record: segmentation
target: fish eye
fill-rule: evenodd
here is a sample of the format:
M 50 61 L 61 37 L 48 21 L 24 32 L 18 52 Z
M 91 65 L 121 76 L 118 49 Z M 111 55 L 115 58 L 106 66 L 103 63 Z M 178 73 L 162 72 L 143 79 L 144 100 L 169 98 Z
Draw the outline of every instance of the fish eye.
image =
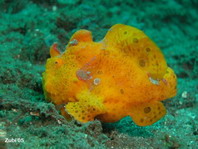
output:
M 54 62 L 54 64 L 59 65 L 57 64 L 62 64 L 62 62 L 63 64 L 62 59 L 56 59 Z

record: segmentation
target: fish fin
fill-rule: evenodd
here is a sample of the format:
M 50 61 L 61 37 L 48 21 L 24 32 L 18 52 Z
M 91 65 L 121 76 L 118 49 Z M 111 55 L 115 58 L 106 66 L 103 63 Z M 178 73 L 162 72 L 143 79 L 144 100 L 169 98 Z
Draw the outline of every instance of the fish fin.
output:
M 105 110 L 104 106 L 102 102 L 102 98 L 97 96 L 89 91 L 90 90 L 86 90 L 81 92 L 76 97 L 78 101 L 76 102 L 69 102 L 66 106 L 66 111 L 78 121 L 85 123 L 85 122 L 92 121 L 94 120 L 95 116 L 105 113 Z
M 161 80 L 163 83 L 165 87 L 166 85 L 165 97 L 169 98 L 174 97 L 177 93 L 177 78 L 173 70 L 169 67 L 168 68 L 165 75 L 164 74 L 164 78 Z
M 121 24 L 117 24 L 113 26 L 112 26 L 108 32 L 103 40 L 103 42 L 106 47 L 110 46 L 111 47 L 113 46 L 114 48 L 110 48 L 108 49 L 114 50 L 128 56 L 136 62 L 140 68 L 144 70 L 154 79 L 159 79 L 163 78 L 167 68 L 167 65 L 164 57 L 161 51 L 157 45 L 143 32 L 137 28 Z
M 69 43 L 72 43 L 72 41 L 81 42 L 89 42 L 93 41 L 92 38 L 92 33 L 90 31 L 83 29 L 80 30 L 75 32 L 71 38 Z
M 53 57 L 60 55 L 62 53 L 58 50 L 57 45 L 57 43 L 54 43 L 50 48 L 50 56 Z
M 153 101 L 151 102 L 145 103 L 132 107 L 132 110 L 130 115 L 135 123 L 140 126 L 146 126 L 151 125 L 159 120 L 166 114 L 166 110 L 163 104 L 162 103 L 162 102 L 157 101 Z

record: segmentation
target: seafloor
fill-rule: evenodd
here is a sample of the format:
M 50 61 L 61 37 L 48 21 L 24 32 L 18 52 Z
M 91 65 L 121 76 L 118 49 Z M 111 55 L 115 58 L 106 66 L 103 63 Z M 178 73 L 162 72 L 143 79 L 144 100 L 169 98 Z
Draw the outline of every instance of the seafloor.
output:
M 159 0 L 93 0 L 95 1 L 78 0 L 0 0 L 0 111 L 0 148 L 58 148 L 86 149 L 91 148 L 140 149 L 194 149 L 198 148 L 198 40 L 198 0 Z M 116 123 L 106 124 L 96 120 L 85 124 L 80 124 L 73 120 L 69 122 L 64 119 L 52 103 L 45 101 L 42 89 L 41 75 L 45 68 L 45 64 L 46 60 L 49 56 L 49 47 L 54 42 L 58 42 L 61 49 L 64 50 L 66 44 L 73 33 L 77 30 L 81 28 L 87 29 L 93 32 L 94 40 L 99 40 L 103 38 L 107 30 L 116 23 L 121 23 L 134 26 L 142 30 L 157 43 L 165 55 L 168 65 L 173 68 L 177 75 L 178 79 L 178 92 L 177 96 L 164 102 L 168 112 L 166 116 L 161 120 L 153 125 L 146 127 L 139 127 L 135 125 L 131 119 L 127 117 Z M 6 138 L 10 143 L 5 143 Z

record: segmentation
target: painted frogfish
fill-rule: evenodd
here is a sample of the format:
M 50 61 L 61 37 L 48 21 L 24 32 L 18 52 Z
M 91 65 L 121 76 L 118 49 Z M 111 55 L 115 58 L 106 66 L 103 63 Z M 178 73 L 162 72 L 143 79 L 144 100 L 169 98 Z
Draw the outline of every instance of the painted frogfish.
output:
M 46 69 L 43 75 L 43 88 L 46 99 L 61 107 L 61 112 L 67 119 L 68 116 L 72 117 L 76 120 L 83 123 L 97 119 L 104 122 L 115 122 L 129 115 L 135 123 L 140 126 L 146 126 L 154 123 L 163 117 L 166 113 L 166 109 L 161 101 L 176 95 L 177 89 L 177 79 L 173 70 L 168 66 L 164 57 L 158 46 L 143 32 L 137 28 L 121 24 L 116 24 L 110 28 L 104 38 L 98 42 L 94 42 L 90 31 L 82 29 L 74 33 L 66 47 L 65 52 L 61 53 L 58 49 L 56 43 L 51 46 L 50 51 L 50 57 L 47 61 L 46 65 Z

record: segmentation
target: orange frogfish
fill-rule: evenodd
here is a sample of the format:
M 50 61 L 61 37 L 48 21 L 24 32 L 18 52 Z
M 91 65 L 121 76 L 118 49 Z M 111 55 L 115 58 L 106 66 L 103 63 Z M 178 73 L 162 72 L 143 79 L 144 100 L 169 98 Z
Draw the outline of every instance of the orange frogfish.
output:
M 50 57 L 47 61 L 46 65 L 46 69 L 43 75 L 43 88 L 46 99 L 58 106 L 64 105 L 61 110 L 64 117 L 71 116 L 76 120 L 83 123 L 97 119 L 106 122 L 115 122 L 129 115 L 135 123 L 140 126 L 145 126 L 150 125 L 161 119 L 166 113 L 166 109 L 161 101 L 176 95 L 177 89 L 177 79 L 173 70 L 168 66 L 164 57 L 158 46 L 143 32 L 137 28 L 121 24 L 117 24 L 112 26 L 102 40 L 98 42 L 93 42 L 91 32 L 87 30 L 80 30 L 74 33 L 66 47 L 65 52 L 61 53 L 57 48 L 57 44 L 53 44 L 50 49 Z

